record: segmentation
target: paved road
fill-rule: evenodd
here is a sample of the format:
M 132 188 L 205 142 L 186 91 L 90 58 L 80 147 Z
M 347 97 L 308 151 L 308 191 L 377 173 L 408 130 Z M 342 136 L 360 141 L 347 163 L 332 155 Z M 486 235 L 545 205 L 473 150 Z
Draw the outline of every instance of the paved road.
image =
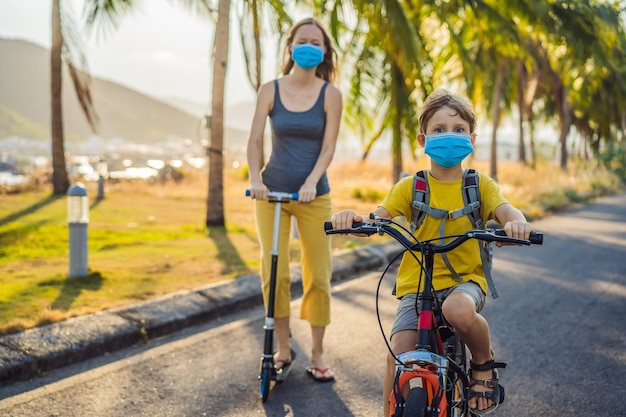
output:
M 328 330 L 328 354 L 338 380 L 329 384 L 317 384 L 305 374 L 310 337 L 307 324 L 295 319 L 293 326 L 294 347 L 300 355 L 293 372 L 285 383 L 276 387 L 265 405 L 258 398 L 257 375 L 263 335 L 261 309 L 254 309 L 201 326 L 191 328 L 147 346 L 131 348 L 53 372 L 47 376 L 1 388 L 0 414 L 4 417 L 59 416 L 67 417 L 190 416 L 381 416 L 381 379 L 385 349 L 373 308 L 378 274 L 367 274 L 334 287 L 333 323 Z M 507 389 L 507 400 L 495 415 L 502 417 L 547 416 L 625 416 L 626 376 L 626 237 L 626 195 L 619 195 L 535 223 L 535 228 L 546 233 L 545 246 L 497 249 L 494 270 L 500 298 L 488 302 L 484 312 L 490 322 L 498 358 L 509 362 L 501 380 Z M 389 279 L 381 290 L 381 318 L 384 329 L 389 329 L 396 303 L 389 295 Z M 297 314 L 299 302 L 293 302 L 293 315 Z

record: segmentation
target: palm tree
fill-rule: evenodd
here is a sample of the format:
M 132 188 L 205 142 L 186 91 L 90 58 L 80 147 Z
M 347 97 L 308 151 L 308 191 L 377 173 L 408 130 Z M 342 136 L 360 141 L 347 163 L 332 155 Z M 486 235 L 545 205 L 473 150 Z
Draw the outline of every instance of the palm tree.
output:
M 568 154 L 567 139 L 571 128 L 575 123 L 579 130 L 584 127 L 579 125 L 589 118 L 576 116 L 593 113 L 603 120 L 604 126 L 619 126 L 619 115 L 615 116 L 609 121 L 605 116 L 614 112 L 616 102 L 611 99 L 590 102 L 590 97 L 601 91 L 600 96 L 612 95 L 618 97 L 624 97 L 624 84 L 619 82 L 613 86 L 616 90 L 608 90 L 602 80 L 609 80 L 623 74 L 624 50 L 624 24 L 619 6 L 598 1 L 582 2 L 540 2 L 527 2 L 526 8 L 527 12 L 521 26 L 528 26 L 526 37 L 529 41 L 530 51 L 539 72 L 539 77 L 549 81 L 540 91 L 545 91 L 544 98 L 558 116 L 560 156 L 560 165 L 563 170 L 567 169 Z M 605 139 L 610 140 L 610 134 L 604 134 Z M 620 35 L 622 40 L 620 48 Z
M 91 94 L 90 81 L 85 58 L 80 47 L 81 36 L 77 31 L 78 26 L 75 21 L 69 7 L 64 7 L 61 0 L 53 0 L 51 16 L 52 27 L 51 66 L 51 119 L 53 182 L 53 194 L 65 194 L 69 187 L 69 180 L 66 168 L 61 94 L 62 90 L 62 68 L 63 60 L 67 63 L 71 78 L 82 110 L 92 131 L 96 132 L 98 119 Z M 98 26 L 104 30 L 111 26 L 117 27 L 118 19 L 133 7 L 133 0 L 86 0 L 84 10 L 89 29 Z M 102 20 L 102 25 L 97 24 Z
M 387 134 L 391 136 L 392 182 L 397 182 L 403 171 L 403 145 L 407 143 L 412 154 L 415 154 L 418 127 L 417 100 L 424 97 L 426 93 L 431 90 L 430 83 L 422 74 L 420 63 L 424 62 L 425 52 L 414 23 L 400 0 L 385 0 L 378 2 L 355 0 L 349 6 L 346 2 L 330 0 L 312 1 L 314 8 L 326 11 L 330 21 L 329 28 L 338 45 L 344 43 L 348 46 L 342 51 L 343 68 L 350 68 L 350 85 L 346 99 L 345 122 L 362 136 L 364 144 L 363 160 L 367 157 L 376 141 Z M 351 27 L 344 25 L 351 17 L 354 22 Z
M 272 33 L 278 33 L 279 37 L 278 42 L 280 42 L 293 23 L 293 19 L 288 13 L 285 8 L 284 2 L 280 0 L 240 0 L 241 4 L 238 5 L 241 43 L 242 44 L 248 79 L 255 91 L 259 89 L 263 80 L 262 73 L 262 31 L 265 29 Z
M 223 192 L 223 129 L 224 95 L 229 49 L 229 34 L 230 22 L 229 17 L 231 0 L 219 0 L 217 22 L 214 40 L 213 54 L 212 113 L 210 126 L 211 138 L 209 146 L 209 177 L 207 203 L 206 227 L 216 226 L 221 227 L 225 226 Z
M 64 58 L 68 66 L 79 102 L 88 123 L 94 132 L 96 131 L 97 117 L 91 95 L 88 75 L 84 70 L 84 58 L 76 46 L 77 37 L 75 31 L 76 27 L 69 9 L 63 9 L 60 0 L 53 0 L 51 17 L 52 27 L 52 42 L 50 59 L 51 91 L 51 132 L 52 138 L 53 194 L 65 194 L 69 187 L 69 181 L 65 159 L 64 138 L 61 94 L 62 90 L 62 66 Z M 74 59 L 78 56 L 79 60 Z
M 223 131 L 225 84 L 227 72 L 229 49 L 230 12 L 231 0 L 218 0 L 217 17 L 215 17 L 215 8 L 210 5 L 208 0 L 178 0 L 178 2 L 188 9 L 197 11 L 213 19 L 216 25 L 211 61 L 213 62 L 211 99 L 210 140 L 208 151 L 209 159 L 209 179 L 207 200 L 206 227 L 214 226 L 221 227 L 225 225 L 223 193 Z M 260 87 L 262 79 L 261 74 L 262 63 L 261 44 L 261 27 L 263 27 L 263 15 L 270 15 L 265 22 L 274 22 L 274 28 L 280 33 L 286 33 L 286 29 L 291 25 L 292 19 L 285 11 L 283 2 L 278 0 L 242 0 L 241 6 L 242 12 L 239 19 L 241 26 L 241 37 L 248 78 L 255 91 Z

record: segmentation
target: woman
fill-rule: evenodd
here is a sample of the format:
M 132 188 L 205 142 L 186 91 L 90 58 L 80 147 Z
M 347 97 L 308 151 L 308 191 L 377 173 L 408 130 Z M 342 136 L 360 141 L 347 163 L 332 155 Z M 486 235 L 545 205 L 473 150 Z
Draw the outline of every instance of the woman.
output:
M 298 202 L 283 205 L 280 224 L 279 253 L 288 255 L 290 220 L 292 215 L 296 220 L 301 246 L 303 297 L 299 317 L 310 322 L 312 337 L 311 366 L 306 369 L 311 377 L 320 382 L 332 381 L 334 376 L 324 359 L 323 340 L 326 326 L 330 323 L 330 282 L 332 270 L 330 241 L 323 229 L 323 224 L 332 214 L 329 185 L 326 171 L 334 155 L 342 111 L 342 97 L 340 91 L 331 84 L 336 72 L 336 53 L 325 30 L 317 20 L 308 17 L 294 25 L 290 30 L 283 53 L 282 77 L 262 85 L 259 91 L 247 149 L 251 197 L 255 199 L 255 214 L 261 246 L 261 271 L 264 299 L 267 306 L 269 291 L 274 205 L 266 201 L 268 191 L 299 192 Z M 274 359 L 276 369 L 290 366 L 292 361 L 289 324 L 291 279 L 288 256 L 279 256 L 277 272 L 275 307 L 275 330 L 277 349 Z M 271 120 L 272 150 L 268 163 L 263 168 L 263 134 L 267 117 Z

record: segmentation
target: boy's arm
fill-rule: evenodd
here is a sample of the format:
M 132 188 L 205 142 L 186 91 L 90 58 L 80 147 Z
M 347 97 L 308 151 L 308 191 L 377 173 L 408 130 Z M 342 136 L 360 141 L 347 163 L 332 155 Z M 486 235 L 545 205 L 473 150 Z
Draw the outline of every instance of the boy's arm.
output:
M 530 232 L 532 231 L 532 227 L 527 221 L 523 213 L 518 209 L 509 204 L 508 202 L 497 207 L 494 212 L 496 218 L 500 224 L 504 225 L 504 229 L 507 235 L 508 236 L 520 239 L 529 239 Z M 497 246 L 501 246 L 503 245 L 497 242 Z

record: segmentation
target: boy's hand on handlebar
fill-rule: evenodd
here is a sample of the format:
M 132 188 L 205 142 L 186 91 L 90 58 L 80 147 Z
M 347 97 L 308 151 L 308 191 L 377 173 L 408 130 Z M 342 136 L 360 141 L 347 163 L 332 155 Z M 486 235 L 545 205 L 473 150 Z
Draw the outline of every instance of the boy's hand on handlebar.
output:
M 337 213 L 332 216 L 331 221 L 334 229 L 347 229 L 351 228 L 354 222 L 363 222 L 364 217 L 355 213 L 353 210 L 347 209 L 349 210 L 344 210 Z
M 525 221 L 515 220 L 506 223 L 503 228 L 507 235 L 507 236 L 519 239 L 528 240 L 532 229 L 531 224 Z M 497 247 L 515 245 L 520 246 L 516 244 L 500 242 L 495 242 Z

